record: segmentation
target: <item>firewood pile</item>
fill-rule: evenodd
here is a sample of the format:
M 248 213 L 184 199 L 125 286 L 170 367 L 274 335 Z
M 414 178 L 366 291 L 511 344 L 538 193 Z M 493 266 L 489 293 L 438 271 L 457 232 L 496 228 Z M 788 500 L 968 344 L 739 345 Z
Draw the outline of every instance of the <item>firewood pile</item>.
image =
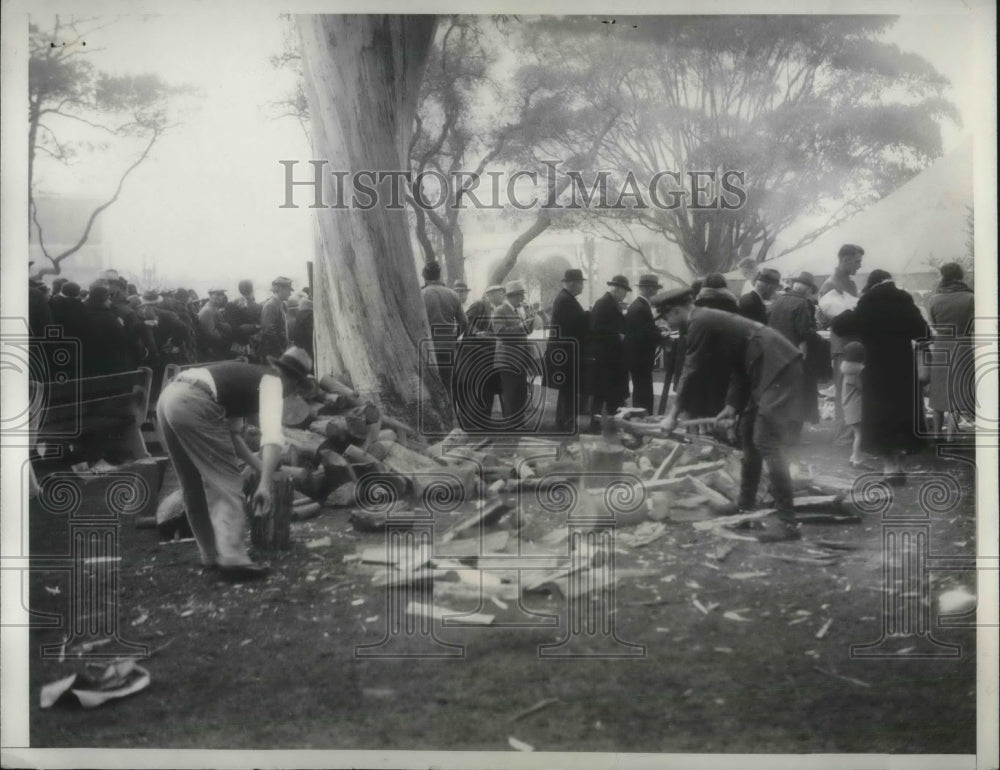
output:
M 692 522 L 711 530 L 769 516 L 771 509 L 737 515 L 741 451 L 713 435 L 691 432 L 710 421 L 691 420 L 669 433 L 660 419 L 647 417 L 644 410 L 624 409 L 604 420 L 604 434 L 559 442 L 548 438 L 468 435 L 458 428 L 431 445 L 411 427 L 390 417 L 331 375 L 320 378 L 312 398 L 286 397 L 283 416 L 286 443 L 282 455 L 282 469 L 292 480 L 297 493 L 291 519 L 313 518 L 325 507 L 351 508 L 354 527 L 362 531 L 382 531 L 386 524 L 383 505 L 369 505 L 372 496 L 390 497 L 408 507 L 436 513 L 443 501 L 449 512 L 466 511 L 467 518 L 448 530 L 446 539 L 461 537 L 463 531 L 499 520 L 521 494 L 569 483 L 578 487 L 591 502 L 600 506 L 610 484 L 631 484 L 631 493 L 645 504 L 627 512 L 607 510 L 620 528 L 648 521 Z M 856 521 L 856 515 L 841 506 L 852 486 L 850 481 L 806 472 L 793 466 L 797 514 L 804 520 Z

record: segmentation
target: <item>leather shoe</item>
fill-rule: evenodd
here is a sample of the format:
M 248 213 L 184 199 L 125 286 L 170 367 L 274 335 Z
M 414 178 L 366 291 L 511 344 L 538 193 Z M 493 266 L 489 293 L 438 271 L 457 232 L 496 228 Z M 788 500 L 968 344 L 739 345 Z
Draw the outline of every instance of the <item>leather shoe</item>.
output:
M 270 569 L 264 565 L 252 564 L 228 565 L 217 565 L 217 570 L 221 578 L 228 582 L 238 582 L 250 580 L 254 580 L 266 578 L 270 573 Z
M 797 525 L 783 524 L 775 530 L 768 530 L 757 535 L 758 542 L 765 543 L 783 542 L 800 540 L 802 536 Z

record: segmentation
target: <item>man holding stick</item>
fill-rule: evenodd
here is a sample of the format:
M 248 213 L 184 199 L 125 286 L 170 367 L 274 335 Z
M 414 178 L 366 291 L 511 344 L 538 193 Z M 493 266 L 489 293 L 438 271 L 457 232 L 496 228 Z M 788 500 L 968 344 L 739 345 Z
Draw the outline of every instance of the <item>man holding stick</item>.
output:
M 770 328 L 735 314 L 694 306 L 691 289 L 675 289 L 655 295 L 651 303 L 672 328 L 686 330 L 687 350 L 676 397 L 662 425 L 669 431 L 678 426 L 678 415 L 701 387 L 704 374 L 718 368 L 719 362 L 726 362 L 731 372 L 725 407 L 716 417 L 716 423 L 740 416 L 743 450 L 739 506 L 743 512 L 757 507 L 756 500 L 763 464 L 767 463 L 772 493 L 780 524 L 777 530 L 764 532 L 757 537 L 762 543 L 801 539 L 794 516 L 792 483 L 784 451 L 793 425 L 802 420 L 802 382 L 804 373 L 801 353 L 779 333 Z

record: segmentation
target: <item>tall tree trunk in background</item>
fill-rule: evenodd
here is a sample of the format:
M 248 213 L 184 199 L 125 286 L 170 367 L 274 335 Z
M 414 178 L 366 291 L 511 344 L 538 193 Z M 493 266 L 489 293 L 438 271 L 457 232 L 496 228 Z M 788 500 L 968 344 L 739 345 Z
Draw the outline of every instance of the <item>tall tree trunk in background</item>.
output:
M 421 378 L 420 345 L 431 338 L 404 210 L 387 210 L 387 195 L 383 195 L 372 209 L 319 209 L 319 245 L 315 269 L 315 336 L 317 373 L 333 372 L 346 379 L 365 396 L 376 399 L 388 414 L 414 423 L 420 409 L 423 425 L 445 430 L 450 424 L 447 393 L 436 374 Z M 435 16 L 341 15 L 299 16 L 304 72 L 311 117 L 314 158 L 329 160 L 328 169 L 352 173 L 363 170 L 399 171 L 408 169 L 406 151 L 415 113 L 419 86 L 436 25 Z M 324 178 L 324 200 L 329 206 L 336 198 L 330 173 Z M 345 183 L 345 196 L 350 203 L 350 189 Z

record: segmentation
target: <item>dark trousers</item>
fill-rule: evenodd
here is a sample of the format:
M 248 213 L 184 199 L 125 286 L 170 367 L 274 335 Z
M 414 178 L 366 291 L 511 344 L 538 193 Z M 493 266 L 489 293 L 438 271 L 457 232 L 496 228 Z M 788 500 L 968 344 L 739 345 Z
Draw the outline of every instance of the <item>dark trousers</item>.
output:
M 632 384 L 632 406 L 638 408 L 645 408 L 650 415 L 654 414 L 653 373 L 651 369 L 634 369 L 630 372 Z
M 783 451 L 788 427 L 785 422 L 771 415 L 761 414 L 755 406 L 745 411 L 741 419 L 741 428 L 743 453 L 739 504 L 742 509 L 755 507 L 763 466 L 767 464 L 772 497 L 780 520 L 787 523 L 794 523 L 793 492 L 788 462 Z
M 528 385 L 525 373 L 517 371 L 505 371 L 500 371 L 501 389 L 501 407 L 504 420 L 503 429 L 508 430 L 520 430 L 527 416 L 528 390 Z
M 574 387 L 564 387 L 557 390 L 556 412 L 555 417 L 557 431 L 570 431 L 575 428 L 577 416 L 580 410 L 580 396 L 579 389 Z

